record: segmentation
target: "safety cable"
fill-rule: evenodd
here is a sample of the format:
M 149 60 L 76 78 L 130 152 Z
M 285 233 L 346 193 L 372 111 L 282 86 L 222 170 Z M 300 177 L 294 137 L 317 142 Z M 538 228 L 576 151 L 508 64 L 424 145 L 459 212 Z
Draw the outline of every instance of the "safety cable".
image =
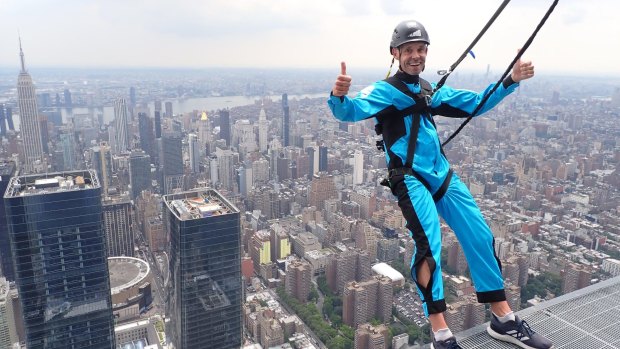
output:
M 512 69 L 514 65 L 522 56 L 533 41 L 535 37 L 555 8 L 559 1 L 560 0 L 554 0 L 542 19 L 539 23 L 534 31 L 512 61 L 504 73 L 494 86 L 483 98 L 474 110 L 452 135 L 441 145 L 444 146 L 450 142 L 471 120 L 482 108 L 489 98 L 493 94 L 508 75 Z
M 440 80 L 436 85 L 433 92 L 437 91 L 437 90 L 443 86 L 448 77 L 465 58 L 467 55 L 473 48 L 480 39 L 486 32 L 494 22 L 504 9 L 511 0 L 504 0 L 503 2 L 483 28 L 477 36 L 472 42 L 465 50 L 456 62 L 451 65 L 448 71 L 442 70 L 438 71 L 437 73 L 444 76 Z

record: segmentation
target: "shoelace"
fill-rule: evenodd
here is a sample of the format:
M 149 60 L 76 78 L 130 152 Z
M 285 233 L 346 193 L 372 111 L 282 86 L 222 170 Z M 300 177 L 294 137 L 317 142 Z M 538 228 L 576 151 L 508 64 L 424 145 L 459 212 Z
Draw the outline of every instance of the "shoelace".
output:
M 457 344 L 459 343 L 454 342 L 447 348 L 450 349 L 463 349 L 462 347 Z
M 522 337 L 526 336 L 530 338 L 531 338 L 534 333 L 534 332 L 529 325 L 525 320 L 521 320 L 517 330 L 517 340 L 521 340 Z
M 448 345 L 447 349 L 464 349 L 461 346 L 460 347 L 456 341 L 457 340 L 451 340 L 448 344 Z

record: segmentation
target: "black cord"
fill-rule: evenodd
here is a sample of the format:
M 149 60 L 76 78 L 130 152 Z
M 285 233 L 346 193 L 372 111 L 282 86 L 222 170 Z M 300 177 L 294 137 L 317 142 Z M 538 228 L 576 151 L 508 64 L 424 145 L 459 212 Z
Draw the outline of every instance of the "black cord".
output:
M 512 69 L 514 65 L 521 57 L 529 47 L 533 41 L 539 30 L 540 30 L 555 8 L 559 1 L 560 0 L 554 0 L 554 1 L 542 19 L 539 23 L 534 31 L 512 61 L 502 76 L 495 85 L 484 97 L 474 110 L 452 135 L 441 145 L 444 146 L 450 142 L 471 120 L 483 107 L 484 105 L 490 97 L 497 89 L 503 81 L 508 75 Z
M 477 36 L 467 48 L 459 58 L 456 62 L 451 65 L 449 70 L 440 80 L 436 85 L 434 91 L 436 91 L 443 86 L 448 77 L 465 58 L 467 55 L 486 32 L 501 13 L 510 1 L 511 0 L 504 0 L 503 2 L 491 18 Z

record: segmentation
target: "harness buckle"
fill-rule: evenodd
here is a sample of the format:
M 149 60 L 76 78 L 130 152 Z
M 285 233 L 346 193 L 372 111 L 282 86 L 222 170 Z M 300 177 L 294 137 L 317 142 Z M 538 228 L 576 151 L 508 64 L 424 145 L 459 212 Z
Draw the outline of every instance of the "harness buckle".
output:
M 381 151 L 382 151 L 386 150 L 384 148 L 384 140 L 382 139 L 377 141 L 376 142 L 376 148 Z
M 430 107 L 432 103 L 432 96 L 430 95 L 424 95 L 424 99 L 425 101 L 426 107 Z

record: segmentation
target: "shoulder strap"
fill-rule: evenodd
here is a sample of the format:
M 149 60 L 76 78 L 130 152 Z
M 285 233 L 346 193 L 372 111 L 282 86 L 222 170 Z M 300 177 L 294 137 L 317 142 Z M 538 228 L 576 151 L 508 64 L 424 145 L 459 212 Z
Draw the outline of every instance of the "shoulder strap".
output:
M 419 93 L 414 93 L 408 88 L 406 84 L 395 76 L 392 76 L 383 80 L 388 83 L 401 92 L 414 100 L 414 104 L 397 112 L 403 117 L 407 115 L 418 113 L 430 112 L 431 98 L 433 92 L 431 84 L 427 81 L 421 78 L 420 77 L 419 82 L 421 89 Z
M 427 81 L 421 78 L 419 79 L 420 89 L 420 93 L 414 94 L 407 86 L 407 85 L 395 76 L 391 76 L 383 81 L 388 83 L 401 92 L 413 99 L 414 103 L 413 105 L 397 112 L 401 118 L 407 115 L 413 115 L 409 141 L 407 151 L 407 157 L 404 166 L 406 168 L 412 168 L 415 151 L 420 124 L 421 113 L 430 112 L 431 97 L 433 93 L 431 84 Z

